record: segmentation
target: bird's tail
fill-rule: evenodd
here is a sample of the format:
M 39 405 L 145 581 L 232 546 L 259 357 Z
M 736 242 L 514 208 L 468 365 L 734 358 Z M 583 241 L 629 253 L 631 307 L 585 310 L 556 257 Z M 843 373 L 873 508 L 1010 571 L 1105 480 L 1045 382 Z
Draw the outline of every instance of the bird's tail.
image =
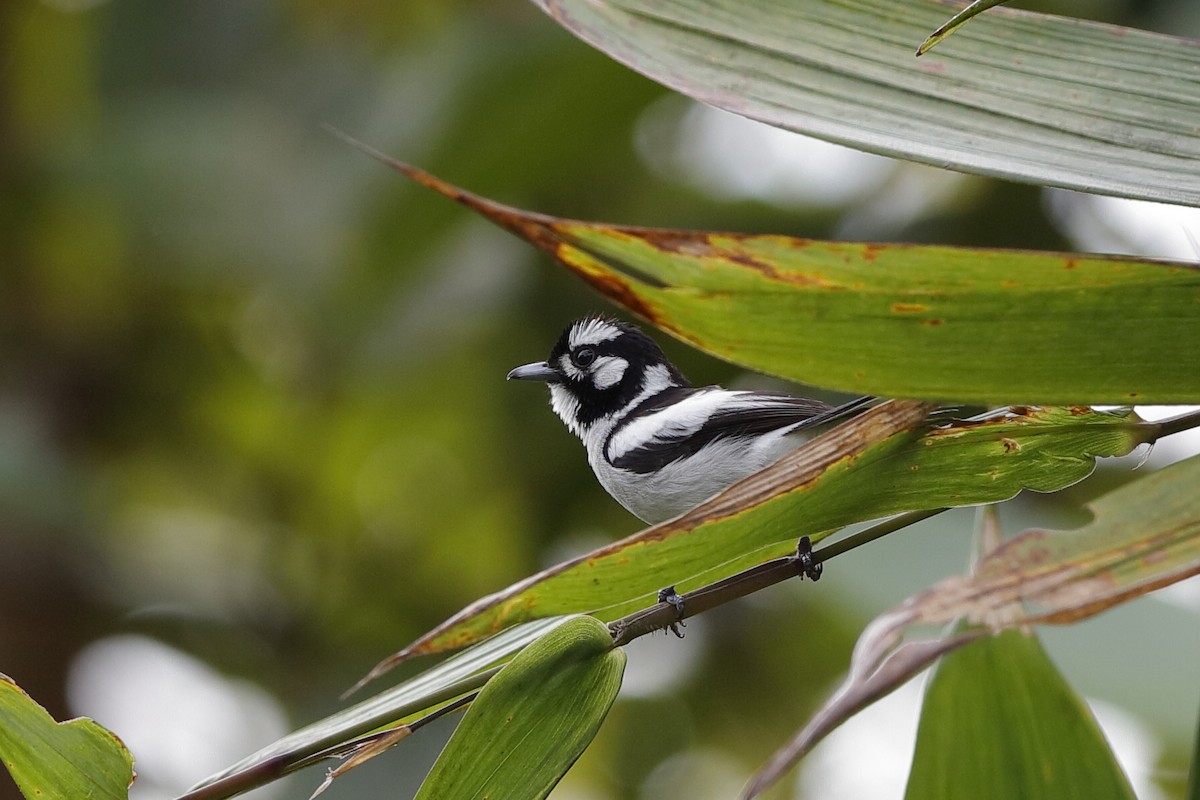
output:
M 862 396 L 820 413 L 805 421 L 802 427 L 819 426 L 831 427 L 852 418 L 885 401 L 886 398 L 874 396 Z M 926 424 L 939 426 L 961 421 L 972 414 L 987 410 L 986 406 L 976 406 L 960 404 L 950 404 L 941 406 L 933 411 L 926 420 Z M 989 411 L 988 414 L 1002 413 L 1004 409 Z
M 859 415 L 871 407 L 883 402 L 884 398 L 872 396 L 862 396 L 819 413 L 808 419 L 797 429 L 805 429 L 818 426 L 829 427 Z

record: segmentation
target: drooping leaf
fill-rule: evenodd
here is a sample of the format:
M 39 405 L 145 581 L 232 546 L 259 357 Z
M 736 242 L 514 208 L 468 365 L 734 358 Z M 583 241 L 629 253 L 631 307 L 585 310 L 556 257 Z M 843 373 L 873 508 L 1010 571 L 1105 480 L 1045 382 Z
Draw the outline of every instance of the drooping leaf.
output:
M 1068 623 L 1087 618 L 1114 605 L 1200 572 L 1200 491 L 1200 457 L 1193 457 L 1130 483 L 1090 504 L 1095 520 L 1076 531 L 1028 530 L 988 555 L 969 578 L 948 579 L 917 599 L 909 609 L 915 621 L 939 625 L 959 616 L 997 628 L 995 612 L 1007 602 L 1022 602 L 1026 611 L 1016 622 Z M 1006 618 L 1003 626 L 1015 624 Z
M 309 798 L 313 800 L 323 794 L 332 785 L 333 781 L 341 777 L 372 759 L 381 755 L 412 735 L 412 728 L 407 725 L 401 725 L 386 731 L 365 743 L 358 749 L 350 753 L 342 763 L 327 772 L 326 777 Z
M 985 403 L 1200 403 L 1200 370 L 1181 369 L 1200 353 L 1200 265 L 1113 257 L 926 246 L 835 243 L 776 236 L 640 229 L 560 219 L 499 205 L 364 147 L 366 151 L 417 181 L 465 205 L 543 249 L 605 296 L 690 344 L 732 362 L 789 379 L 860 394 Z
M 341 763 L 327 771 L 325 778 L 308 799 L 313 800 L 321 795 L 340 777 L 387 752 L 404 741 L 419 729 L 451 713 L 455 713 L 468 706 L 478 696 L 479 692 L 472 692 L 433 710 L 412 721 L 389 726 L 355 738 L 313 756 L 310 760 L 314 762 L 326 758 L 340 758 Z
M 793 551 L 800 534 L 761 531 L 758 542 L 738 541 L 738 532 L 747 528 L 740 523 L 726 535 L 688 547 L 689 532 L 736 519 L 742 511 L 769 500 L 778 493 L 814 481 L 831 465 L 855 461 L 869 448 L 921 423 L 933 406 L 905 401 L 889 401 L 810 441 L 769 468 L 740 481 L 688 513 L 597 550 L 558 565 L 475 602 L 404 650 L 380 662 L 363 681 L 371 680 L 407 658 L 463 647 L 525 619 L 540 619 L 553 606 L 585 608 L 606 621 L 651 603 L 658 589 L 677 581 L 670 576 L 707 575 L 715 568 L 723 574 Z M 698 579 L 681 582 L 680 590 L 706 582 Z M 760 525 L 779 518 L 765 515 L 757 519 Z M 787 538 L 782 544 L 769 542 L 781 536 Z
M 1062 624 L 1077 621 L 1163 586 L 1200 573 L 1200 458 L 1196 456 L 1127 484 L 1091 503 L 1094 521 L 1074 531 L 1028 530 L 988 553 L 978 564 L 972 575 L 947 579 L 873 620 L 858 640 L 848 678 L 814 718 L 759 771 L 745 794 L 751 798 L 777 781 L 824 736 L 864 703 L 846 703 L 846 697 L 874 699 L 899 686 L 945 652 L 996 631 L 1038 623 Z M 945 641 L 900 643 L 912 626 L 943 625 L 960 618 L 977 625 Z
M 657 589 L 674 584 L 681 592 L 725 578 L 748 566 L 793 552 L 798 537 L 807 535 L 816 543 L 837 527 L 907 511 L 994 502 L 1011 497 L 1024 488 L 1051 492 L 1082 479 L 1092 471 L 1095 457 L 1121 455 L 1155 436 L 1156 427 L 1125 413 L 1104 413 L 1083 409 L 1022 409 L 1019 415 L 918 432 L 905 432 L 923 417 L 929 407 L 891 401 L 801 446 L 775 464 L 733 486 L 691 512 L 554 567 L 474 603 L 378 667 L 373 675 L 408 657 L 460 647 L 515 623 L 550 615 L 586 611 L 608 621 L 653 603 Z
M 1027 800 L 1059 800 L 1064 797 L 1124 798 L 1134 800 L 1135 795 L 1089 709 L 1054 666 L 1033 634 L 1010 629 L 994 637 L 985 637 L 942 658 L 929 682 L 924 698 L 906 800 L 944 800 L 967 797 L 983 800 L 1006 800 L 1017 797 Z
M 0 758 L 27 800 L 77 800 L 82 797 L 100 800 L 125 800 L 134 777 L 132 756 L 116 736 L 91 719 L 83 718 L 58 723 L 7 676 L 0 675 Z
M 1138 30 L 1000 8 L 961 30 L 934 53 L 917 59 L 913 49 L 946 19 L 947 4 L 933 0 L 758 0 L 533 0 L 565 28 L 628 67 L 700 101 L 774 125 L 867 150 L 960 170 L 1038 184 L 1200 206 L 1200 49 L 1195 42 Z
M 756 797 L 771 786 L 817 743 L 849 717 L 898 688 L 947 653 L 983 637 L 985 632 L 977 629 L 934 640 L 922 640 L 906 643 L 886 652 L 879 660 L 871 660 L 880 653 L 873 635 L 875 628 L 868 628 L 860 637 L 851 665 L 849 675 L 836 692 L 814 715 L 788 746 L 775 753 L 746 786 L 740 798 L 746 800 Z M 896 642 L 889 638 L 889 644 L 894 647 Z
M 548 633 L 520 653 L 480 692 L 417 794 L 417 800 L 502 797 L 517 800 L 539 800 L 547 796 L 593 738 L 619 691 L 626 659 L 623 649 L 615 648 L 605 625 L 589 617 L 576 617 Z
M 232 796 L 268 782 L 309 764 L 313 756 L 380 727 L 419 716 L 479 686 L 488 669 L 502 663 L 562 623 L 564 619 L 546 619 L 508 630 L 386 691 L 292 733 L 198 784 L 178 800 L 213 800 Z

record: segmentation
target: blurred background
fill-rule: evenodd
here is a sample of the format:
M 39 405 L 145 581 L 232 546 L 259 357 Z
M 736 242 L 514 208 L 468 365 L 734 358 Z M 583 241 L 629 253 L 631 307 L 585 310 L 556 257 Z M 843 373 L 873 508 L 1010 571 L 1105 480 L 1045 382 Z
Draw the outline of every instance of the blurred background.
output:
M 0 10 L 0 667 L 59 719 L 86 713 L 122 736 L 137 758 L 137 800 L 165 799 L 290 730 L 341 708 L 337 696 L 377 661 L 471 601 L 552 562 L 640 527 L 595 484 L 578 443 L 549 411 L 541 388 L 504 383 L 510 367 L 543 357 L 566 322 L 585 312 L 613 310 L 534 250 L 356 152 L 320 129 L 322 121 L 498 201 L 554 214 L 629 224 L 770 232 L 810 237 L 1136 253 L 1195 260 L 1200 220 L 1194 212 L 1003 183 L 870 156 L 759 126 L 672 95 L 572 38 L 525 0 L 285 3 L 262 0 L 10 0 Z M 831 563 L 824 582 L 781 586 L 689 623 L 684 641 L 655 637 L 634 644 L 625 690 L 598 739 L 556 792 L 558 798 L 730 797 L 831 689 L 864 622 L 930 582 L 966 567 L 973 514 L 954 512 Z M 1042 632 L 1057 663 L 1094 705 L 1144 799 L 1181 797 L 1197 712 L 1196 664 L 1200 663 L 1200 585 L 1195 579 L 1072 628 Z M 776 796 L 901 797 L 920 691 L 909 686 L 826 741 Z M 409 797 L 451 728 L 442 723 L 334 784 L 327 798 Z M 1023 497 L 1002 507 L 1004 528 L 1071 527 L 1088 519 L 1083 503 L 1128 478 L 1139 457 L 1105 464 L 1093 478 L 1055 497 Z M 1200 7 L 1192 0 L 1060 2 L 1035 7 L 1200 38 Z M 696 383 L 770 384 L 667 341 L 668 353 Z M 322 777 L 318 768 L 256 793 L 257 798 L 306 798 Z M 1200 449 L 1196 440 L 1160 443 L 1143 470 Z M 0 798 L 18 796 L 0 771 Z

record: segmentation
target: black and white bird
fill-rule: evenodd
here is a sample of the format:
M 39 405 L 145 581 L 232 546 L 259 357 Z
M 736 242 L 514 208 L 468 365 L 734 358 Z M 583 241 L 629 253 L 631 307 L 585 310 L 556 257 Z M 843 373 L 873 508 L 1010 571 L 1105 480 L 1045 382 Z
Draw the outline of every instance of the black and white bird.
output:
M 729 390 L 716 386 L 694 388 L 668 360 L 655 341 L 631 324 L 591 315 L 572 323 L 561 335 L 546 361 L 519 366 L 508 374 L 508 379 L 545 381 L 549 385 L 552 409 L 586 447 L 589 463 L 602 486 L 629 511 L 650 524 L 682 514 L 737 481 L 765 467 L 832 424 L 865 410 L 872 398 L 861 398 L 836 408 L 820 401 L 782 393 Z

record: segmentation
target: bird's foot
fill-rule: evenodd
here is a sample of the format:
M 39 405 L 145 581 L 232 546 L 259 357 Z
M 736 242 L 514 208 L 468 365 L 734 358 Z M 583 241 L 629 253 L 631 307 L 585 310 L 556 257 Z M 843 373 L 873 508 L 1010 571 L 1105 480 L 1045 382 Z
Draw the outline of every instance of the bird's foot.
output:
M 680 618 L 678 621 L 670 623 L 667 629 L 673 633 L 679 638 L 684 638 L 681 628 L 685 626 L 682 620 L 685 608 L 685 602 L 682 596 L 677 593 L 673 585 L 660 590 L 657 596 L 658 602 L 671 605 L 676 611 Z
M 801 579 L 806 576 L 815 582 L 820 579 L 823 572 L 823 564 L 815 560 L 813 553 L 811 542 L 808 536 L 802 536 L 798 542 L 796 556 L 800 570 Z

